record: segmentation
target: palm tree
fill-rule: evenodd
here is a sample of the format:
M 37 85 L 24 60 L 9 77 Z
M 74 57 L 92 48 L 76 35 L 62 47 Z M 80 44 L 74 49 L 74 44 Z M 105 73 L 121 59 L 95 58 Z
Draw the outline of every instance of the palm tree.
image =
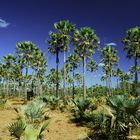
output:
M 7 95 L 9 95 L 9 86 L 11 79 L 11 78 L 13 75 L 12 76 L 13 72 L 12 74 L 13 70 L 14 69 L 12 69 L 14 64 L 16 60 L 16 59 L 12 54 L 8 54 L 8 55 L 3 57 L 3 60 L 2 60 L 4 64 L 3 65 L 3 69 L 4 71 L 2 72 L 6 72 L 3 74 L 5 74 L 6 86 L 7 86 L 6 89 Z
M 82 92 L 81 88 L 82 80 L 82 76 L 78 73 L 76 73 L 74 77 L 75 77 L 75 79 L 77 86 L 79 94 Z
M 109 90 L 109 95 L 111 95 L 112 81 L 111 79 L 112 77 L 113 66 L 117 65 L 118 60 L 119 60 L 117 55 L 118 53 L 116 49 L 111 46 L 105 46 L 101 51 L 101 62 L 104 63 L 103 69 L 107 77 L 108 88 Z
M 75 46 L 76 46 L 75 51 L 82 59 L 83 63 L 83 98 L 87 97 L 86 96 L 86 85 L 85 81 L 86 77 L 86 62 L 87 58 L 91 58 L 92 54 L 96 53 L 93 51 L 96 49 L 97 49 L 99 42 L 99 40 L 94 31 L 94 30 L 88 27 L 84 27 L 84 28 L 79 29 L 81 30 L 76 30 L 74 33 L 73 41 Z
M 57 76 L 56 91 L 56 97 L 58 97 L 59 84 L 58 79 L 58 71 L 59 57 L 59 53 L 63 51 L 63 48 L 61 44 L 62 44 L 62 40 L 60 34 L 55 34 L 57 33 L 50 32 L 49 36 L 50 34 L 50 41 L 49 39 L 48 43 L 50 46 L 48 49 L 49 52 L 56 55 L 56 70 Z
M 73 32 L 75 29 L 75 25 L 69 21 L 67 20 L 62 20 L 60 21 L 55 23 L 54 26 L 55 28 L 61 36 L 62 41 L 61 45 L 63 46 L 64 58 L 64 95 L 66 95 L 66 72 L 65 68 L 66 60 L 66 53 L 69 49 L 69 47 L 71 36 L 70 36 Z
M 126 92 L 126 83 L 130 84 L 127 82 L 131 79 L 130 72 L 124 73 L 122 71 L 122 74 L 121 72 L 119 76 L 121 81 L 122 87 L 124 92 Z
M 35 78 L 37 82 L 36 86 L 38 90 L 38 94 L 42 94 L 42 82 L 40 81 L 44 81 L 45 75 L 47 64 L 47 58 L 46 58 L 44 53 L 39 49 L 34 53 L 35 60 L 34 58 L 33 63 L 32 69 L 35 70 L 35 73 L 34 80 Z M 32 84 L 33 86 L 33 82 L 32 80 Z M 33 90 L 33 87 L 32 88 Z
M 58 73 L 58 78 L 57 75 L 56 71 L 53 67 L 51 70 L 50 68 L 50 71 L 48 75 L 47 76 L 47 83 L 51 84 L 50 85 L 49 87 L 51 88 L 49 89 L 53 88 L 54 84 L 55 86 L 57 82 L 59 86 L 60 85 L 61 79 L 60 73 Z
M 117 78 L 118 76 L 117 81 L 117 86 L 118 88 L 120 76 L 124 73 L 122 71 L 119 67 L 116 72 Z
M 76 54 L 72 54 L 67 58 L 66 62 L 71 65 L 72 69 L 72 74 L 73 72 L 72 76 L 73 74 L 73 98 L 74 100 L 75 90 L 75 83 L 74 85 L 75 77 L 75 70 L 78 66 L 78 65 L 81 60 L 81 58 Z
M 96 72 L 98 68 L 98 63 L 97 65 L 96 61 L 92 60 L 88 63 L 88 69 L 91 73 Z M 93 95 L 93 84 L 91 87 L 91 92 Z M 95 77 L 91 78 L 94 79 L 94 78 Z M 94 75 L 93 74 L 93 76 L 94 76 Z M 93 82 L 93 81 L 92 80 L 92 82 Z
M 30 41 L 27 41 L 23 42 L 17 43 L 16 50 L 16 52 L 20 61 L 22 68 L 23 70 L 25 67 L 25 77 L 24 81 L 25 95 L 26 98 L 27 87 L 27 84 L 30 80 L 31 79 L 31 75 L 29 75 L 29 68 L 30 70 L 33 66 L 33 62 L 36 56 L 37 55 L 35 55 L 38 50 L 38 47 Z
M 132 57 L 134 60 L 135 74 L 134 85 L 134 89 L 136 92 L 136 88 L 138 83 L 138 73 L 137 69 L 138 65 L 138 60 L 140 57 L 140 27 L 135 27 L 130 29 L 125 33 L 127 34 L 125 38 L 124 38 L 122 42 L 124 43 L 124 50 L 127 51 L 127 58 L 131 59 Z M 137 92 L 136 95 L 137 97 Z

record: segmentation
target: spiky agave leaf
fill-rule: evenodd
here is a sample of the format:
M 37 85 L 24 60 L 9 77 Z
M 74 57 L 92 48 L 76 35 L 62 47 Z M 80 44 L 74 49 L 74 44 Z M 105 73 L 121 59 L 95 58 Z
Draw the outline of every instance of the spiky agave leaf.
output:
M 26 127 L 25 121 L 24 123 L 22 120 L 18 120 L 18 121 L 13 123 L 8 126 L 8 129 L 11 134 L 12 135 L 17 138 L 20 138 L 24 131 Z
M 24 132 L 24 140 L 37 140 L 42 139 L 43 135 L 43 133 L 47 127 L 49 123 L 49 121 L 47 121 L 42 124 L 43 125 L 38 126 L 34 126 L 30 124 L 28 124 Z
M 99 105 L 95 111 L 93 111 L 93 114 L 95 114 L 97 118 L 98 122 L 99 120 L 101 121 L 97 123 L 101 124 L 103 123 L 104 125 L 109 118 L 110 121 L 110 125 L 111 129 L 113 127 L 115 127 L 115 123 L 116 117 L 114 114 L 117 112 L 110 107 L 111 106 L 105 105 L 100 105 L 100 107 Z M 101 118 L 102 115 L 102 119 L 98 119 Z
M 42 138 L 43 137 L 43 133 L 46 129 L 48 127 L 49 121 L 46 121 L 40 126 L 39 131 L 39 138 Z
M 34 125 L 28 124 L 24 132 L 24 137 L 23 135 L 24 139 L 25 140 L 37 140 L 38 136 L 38 130 L 37 129 L 32 126 Z

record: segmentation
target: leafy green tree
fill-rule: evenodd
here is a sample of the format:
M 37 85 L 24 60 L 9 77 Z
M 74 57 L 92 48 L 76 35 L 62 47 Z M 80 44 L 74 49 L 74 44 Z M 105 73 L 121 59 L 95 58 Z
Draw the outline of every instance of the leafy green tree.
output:
M 138 73 L 137 69 L 138 65 L 138 60 L 140 57 L 140 27 L 136 27 L 129 29 L 126 33 L 126 37 L 124 38 L 122 42 L 124 43 L 124 50 L 127 51 L 127 58 L 131 59 L 132 58 L 134 59 L 134 63 L 135 73 L 134 86 L 135 84 L 134 90 L 136 90 L 136 87 L 138 83 Z M 137 92 L 136 95 L 137 97 Z
M 93 50 L 97 49 L 99 42 L 99 40 L 97 36 L 96 35 L 94 30 L 88 27 L 84 27 L 84 28 L 79 29 L 81 30 L 76 30 L 74 33 L 73 41 L 75 46 L 76 46 L 75 51 L 82 59 L 83 63 L 83 96 L 85 99 L 86 95 L 86 86 L 85 82 L 86 78 L 86 62 L 89 57 L 90 59 L 93 53 L 94 55 L 95 51 Z
M 118 53 L 118 51 L 114 48 L 111 46 L 105 46 L 101 51 L 101 62 L 104 63 L 103 69 L 107 77 L 107 81 L 109 90 L 109 95 L 111 95 L 112 82 L 111 77 L 112 79 L 112 74 L 113 68 L 116 64 L 117 65 L 118 60 L 119 60 L 117 55 Z

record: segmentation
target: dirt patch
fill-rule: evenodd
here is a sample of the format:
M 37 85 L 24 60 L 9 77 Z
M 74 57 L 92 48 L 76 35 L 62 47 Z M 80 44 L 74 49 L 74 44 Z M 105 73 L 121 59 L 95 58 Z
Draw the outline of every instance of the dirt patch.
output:
M 16 112 L 13 110 L 0 110 L 0 139 L 3 140 L 10 140 L 10 138 L 11 138 L 7 128 L 8 125 L 16 120 L 17 116 Z
M 86 137 L 88 132 L 89 132 L 88 128 L 79 126 L 76 126 L 76 124 L 72 123 L 69 118 L 70 118 L 69 115 L 71 114 L 67 113 L 62 113 L 59 111 L 49 111 L 50 122 L 47 129 L 44 134 L 45 134 L 44 140 L 82 140 L 82 138 Z M 9 109 L 11 110 L 0 110 L 0 140 L 10 140 L 12 138 L 9 133 L 7 127 L 8 125 L 16 120 L 17 116 L 17 114 L 14 109 Z M 14 101 L 14 103 L 18 102 L 19 101 Z
M 85 127 L 77 126 L 75 125 L 77 124 L 75 124 L 71 122 L 70 122 L 69 118 L 69 114 L 67 113 L 61 113 L 58 111 L 52 111 L 54 112 L 50 112 L 50 116 L 51 118 L 50 123 L 48 127 L 48 131 L 45 134 L 45 140 L 73 140 L 79 140 L 86 137 L 88 132 L 90 131 Z

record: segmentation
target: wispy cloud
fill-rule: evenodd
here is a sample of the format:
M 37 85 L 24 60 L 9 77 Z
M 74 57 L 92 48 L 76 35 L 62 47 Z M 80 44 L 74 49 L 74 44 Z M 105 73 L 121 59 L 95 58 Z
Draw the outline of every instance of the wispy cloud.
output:
M 104 45 L 114 46 L 118 45 L 117 44 L 113 42 L 109 42 L 111 43 L 107 43 Z
M 105 65 L 103 63 L 99 63 L 98 65 L 99 67 L 103 67 Z
M 5 28 L 9 26 L 11 24 L 7 22 L 1 18 L 0 19 L 0 28 Z

